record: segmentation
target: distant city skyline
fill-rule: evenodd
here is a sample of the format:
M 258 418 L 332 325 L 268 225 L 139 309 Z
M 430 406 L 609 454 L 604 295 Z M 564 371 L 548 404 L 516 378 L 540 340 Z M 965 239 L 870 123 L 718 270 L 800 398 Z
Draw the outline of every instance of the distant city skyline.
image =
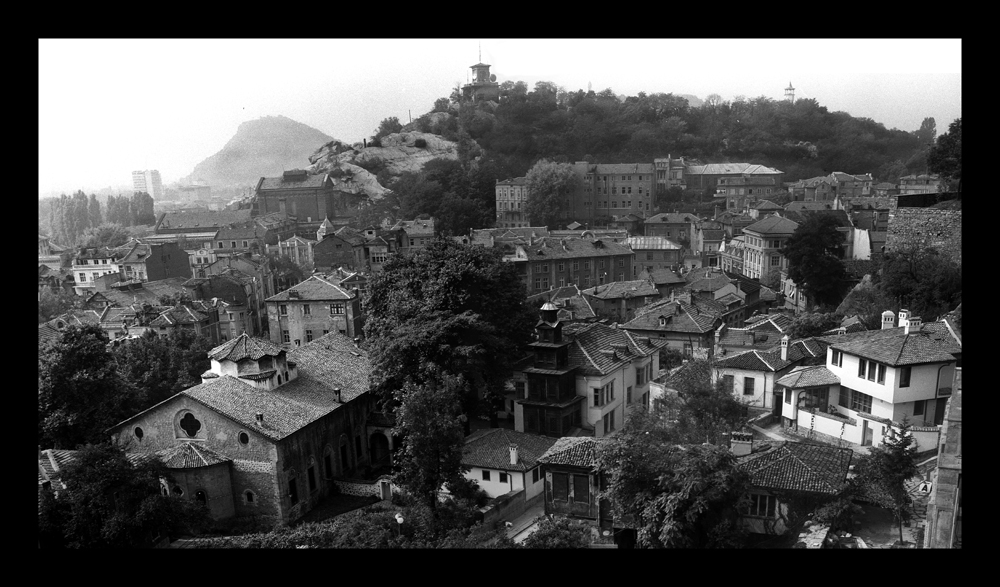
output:
M 634 95 L 641 91 L 694 95 L 703 100 L 712 92 L 729 101 L 739 96 L 781 99 L 790 81 L 798 98 L 813 98 L 832 111 L 842 111 L 906 131 L 916 131 L 925 117 L 934 117 L 939 135 L 961 114 L 961 39 L 932 39 L 356 39 L 224 40 L 217 39 L 40 39 L 39 44 L 39 161 L 59 161 L 59 165 L 39 166 L 39 195 L 130 188 L 133 170 L 159 170 L 165 187 L 190 173 L 199 162 L 221 150 L 242 122 L 280 114 L 350 144 L 372 135 L 381 120 L 394 115 L 404 123 L 431 110 L 435 99 L 448 96 L 456 84 L 465 84 L 472 65 L 480 61 L 490 64 L 499 81 L 550 81 L 570 91 L 611 88 L 616 94 Z M 154 93 L 121 91 L 136 70 L 157 81 Z M 66 157 L 66 145 L 72 145 L 72 157 Z

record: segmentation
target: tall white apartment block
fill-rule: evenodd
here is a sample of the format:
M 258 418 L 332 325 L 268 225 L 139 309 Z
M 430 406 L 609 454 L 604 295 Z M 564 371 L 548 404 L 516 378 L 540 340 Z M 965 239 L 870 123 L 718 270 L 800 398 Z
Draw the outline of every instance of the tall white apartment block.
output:
M 155 201 L 162 199 L 163 193 L 162 183 L 160 173 L 156 170 L 144 170 L 142 171 L 133 171 L 132 173 L 134 190 L 138 192 L 145 192 L 151 195 Z

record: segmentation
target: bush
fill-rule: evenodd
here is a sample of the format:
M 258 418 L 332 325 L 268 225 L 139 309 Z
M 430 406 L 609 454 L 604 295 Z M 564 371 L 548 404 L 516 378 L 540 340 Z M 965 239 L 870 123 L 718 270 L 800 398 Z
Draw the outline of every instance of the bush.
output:
M 590 527 L 585 523 L 567 518 L 557 517 L 543 519 L 538 525 L 538 529 L 528 536 L 523 543 L 523 548 L 590 548 L 592 538 Z
M 414 143 L 414 146 L 418 148 L 426 148 L 427 144 L 425 139 L 421 138 L 417 138 Z

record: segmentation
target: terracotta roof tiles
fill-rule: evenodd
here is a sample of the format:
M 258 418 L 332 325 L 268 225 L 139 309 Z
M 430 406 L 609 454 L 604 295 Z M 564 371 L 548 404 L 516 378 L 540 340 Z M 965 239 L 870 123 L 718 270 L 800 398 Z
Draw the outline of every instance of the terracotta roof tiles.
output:
M 477 432 L 467 438 L 463 450 L 462 465 L 510 471 L 527 471 L 538 465 L 538 459 L 557 442 L 557 439 L 533 434 L 517 432 L 501 428 L 496 428 Z M 518 464 L 510 464 L 510 448 L 512 444 L 517 446 Z
M 790 490 L 829 494 L 836 494 L 845 486 L 853 452 L 850 448 L 839 448 L 823 445 L 794 442 L 784 442 L 770 450 L 749 455 L 740 459 L 737 464 L 750 475 L 751 483 L 756 488 L 779 490 Z

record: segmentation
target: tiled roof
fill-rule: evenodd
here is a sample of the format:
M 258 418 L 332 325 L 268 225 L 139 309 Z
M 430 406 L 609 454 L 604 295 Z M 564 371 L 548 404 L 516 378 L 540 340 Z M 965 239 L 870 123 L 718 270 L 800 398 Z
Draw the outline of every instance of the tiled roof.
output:
M 182 442 L 156 453 L 169 469 L 183 469 L 204 467 L 231 461 L 231 459 L 195 442 Z
M 917 330 L 911 329 L 910 334 L 906 335 L 901 327 L 825 337 L 833 348 L 849 354 L 855 355 L 893 366 L 899 366 L 925 363 L 950 362 L 955 360 L 952 353 L 961 352 L 961 346 L 944 323 L 925 323 Z
M 503 180 L 498 180 L 496 183 L 497 186 L 521 186 L 525 185 L 526 177 L 522 176 L 517 178 L 510 178 Z
M 580 292 L 576 285 L 571 285 L 560 287 L 529 296 L 526 299 L 531 307 L 539 307 L 546 302 L 579 296 Z
M 252 225 L 247 226 L 229 226 L 220 228 L 215 238 L 216 240 L 239 239 L 255 239 L 258 235 L 259 227 Z
M 193 309 L 184 304 L 178 304 L 178 305 L 164 311 L 155 319 L 151 321 L 149 325 L 157 327 L 162 326 L 172 326 L 178 324 L 191 324 L 209 320 L 205 313 Z
M 638 163 L 626 164 L 596 164 L 594 169 L 591 173 L 612 175 L 617 174 L 652 174 L 655 168 L 653 164 L 645 163 Z
M 517 432 L 501 428 L 497 428 L 476 432 L 464 441 L 462 465 L 511 471 L 526 471 L 536 467 L 539 458 L 557 442 L 555 438 Z M 510 444 L 517 445 L 518 461 L 514 466 L 510 462 Z
M 657 236 L 634 236 L 626 239 L 627 244 L 634 250 L 679 250 L 683 248 L 678 244 L 665 237 Z
M 697 222 L 698 220 L 697 216 L 689 213 L 659 213 L 645 220 L 645 224 L 656 223 L 674 223 L 687 224 Z
M 392 230 L 403 230 L 409 236 L 433 236 L 435 231 L 435 222 L 433 218 L 428 220 L 405 220 L 397 222 L 392 228 Z
M 62 323 L 66 326 L 76 326 L 81 327 L 87 325 L 100 325 L 100 314 L 93 310 L 76 310 L 71 310 L 56 317 L 46 323 L 55 328 L 59 328 L 59 323 Z
M 332 234 L 350 243 L 352 246 L 363 245 L 365 241 L 364 236 L 356 230 L 350 227 L 344 226 L 336 231 Z
M 702 301 L 691 304 L 678 300 L 661 300 L 638 310 L 634 319 L 622 325 L 622 329 L 637 330 L 651 330 L 667 332 L 680 332 L 703 333 L 714 330 L 715 324 L 719 318 L 719 314 L 706 310 Z M 667 318 L 665 326 L 660 326 L 660 316 Z
M 695 389 L 709 386 L 711 383 L 711 364 L 705 360 L 689 360 L 663 378 L 662 383 L 664 387 L 676 390 L 681 393 L 687 393 Z
M 718 368 L 736 369 L 754 371 L 772 372 L 777 371 L 789 364 L 789 362 L 780 360 L 780 353 L 777 357 L 777 361 L 769 352 L 757 350 L 748 350 L 717 360 L 714 366 Z
M 800 491 L 830 494 L 836 494 L 844 487 L 854 451 L 849 448 L 840 448 L 824 445 L 793 442 L 784 442 L 770 450 L 749 455 L 738 460 L 738 465 L 750 475 L 751 484 L 755 487 L 763 489 Z
M 60 339 L 62 334 L 60 331 L 53 326 L 46 323 L 38 324 L 38 340 L 39 344 L 49 341 L 56 341 Z
M 625 244 L 617 243 L 608 238 L 595 239 L 571 237 L 560 238 L 544 237 L 532 245 L 521 245 L 529 261 L 538 261 L 594 257 L 599 256 L 634 255 L 633 251 Z
M 746 321 L 748 329 L 757 331 L 762 330 L 781 333 L 787 332 L 791 325 L 794 319 L 784 314 L 773 314 L 754 317 Z
M 740 163 L 712 163 L 705 165 L 690 166 L 685 169 L 685 174 L 694 175 L 714 175 L 735 174 L 739 173 L 748 174 L 779 174 L 784 172 L 758 164 Z
M 659 350 L 666 342 L 645 339 L 649 342 L 639 340 L 636 336 L 624 330 L 597 323 L 574 323 L 564 326 L 563 333 L 572 337 L 569 355 L 570 364 L 581 368 L 582 373 L 605 375 L 619 369 L 636 357 L 647 356 Z
M 719 272 L 717 273 L 701 274 L 705 276 L 691 279 L 685 289 L 695 292 L 713 292 L 725 286 L 730 284 L 732 280 L 727 276 Z
M 823 365 L 816 365 L 814 366 L 802 366 L 793 368 L 789 373 L 779 379 L 776 384 L 791 388 L 800 388 L 818 386 L 840 385 L 840 379 Z
M 666 268 L 658 268 L 649 273 L 650 280 L 656 285 L 675 284 L 686 283 L 685 279 L 679 276 L 671 270 Z
M 328 180 L 328 174 L 312 175 L 307 173 L 303 175 L 297 175 L 277 177 L 263 177 L 259 180 L 257 190 L 283 190 L 316 189 L 323 188 L 326 184 Z
M 744 228 L 744 232 L 751 232 L 768 235 L 779 234 L 792 234 L 798 226 L 797 222 L 778 216 L 769 216 L 754 223 Z
M 244 332 L 237 337 L 212 349 L 208 353 L 209 358 L 219 361 L 226 360 L 236 362 L 246 358 L 257 360 L 265 356 L 277 356 L 284 351 L 280 346 L 266 339 L 251 337 Z
M 708 241 L 720 241 L 724 239 L 725 235 L 725 230 L 707 229 L 702 230 L 702 234 L 703 240 Z
M 635 280 L 631 281 L 613 282 L 606 284 L 596 286 L 582 291 L 582 293 L 604 300 L 610 299 L 629 298 L 651 296 L 659 296 L 659 291 L 649 282 L 645 280 Z
M 761 200 L 755 203 L 752 207 L 758 210 L 780 210 L 785 208 L 775 203 L 765 199 L 766 200 Z
M 550 465 L 560 465 L 593 468 L 597 465 L 597 447 L 600 440 L 593 437 L 562 437 L 557 440 L 542 456 L 538 458 L 538 462 Z
M 273 440 L 280 440 L 325 416 L 342 405 L 367 393 L 370 365 L 366 353 L 355 346 L 352 340 L 338 333 L 331 333 L 288 352 L 288 360 L 298 365 L 298 378 L 269 391 L 255 388 L 237 378 L 227 375 L 221 376 L 192 387 L 165 401 L 168 402 L 181 395 L 194 399 L 209 408 Z M 336 400 L 335 388 L 341 388 L 342 403 Z M 146 412 L 142 412 L 118 424 L 116 428 Z M 262 423 L 256 422 L 257 413 L 265 415 Z
M 809 216 L 818 215 L 828 216 L 834 218 L 838 227 L 847 228 L 852 226 L 847 212 L 843 210 L 817 210 L 803 209 L 798 211 L 792 210 L 785 210 L 782 214 L 785 218 L 793 222 L 798 223 L 804 222 Z
M 251 219 L 250 210 L 232 210 L 185 212 L 166 212 L 162 217 L 156 228 L 161 229 L 169 228 L 174 229 L 184 228 L 202 230 L 218 229 L 231 224 L 245 222 Z
M 314 301 L 347 300 L 353 299 L 353 294 L 348 290 L 330 281 L 319 275 L 312 275 L 306 280 L 265 300 L 269 302 L 294 301 Z M 297 297 L 291 293 L 296 291 Z
M 786 211 L 820 210 L 832 210 L 832 204 L 828 202 L 814 202 L 796 201 L 788 203 L 785 207 Z

